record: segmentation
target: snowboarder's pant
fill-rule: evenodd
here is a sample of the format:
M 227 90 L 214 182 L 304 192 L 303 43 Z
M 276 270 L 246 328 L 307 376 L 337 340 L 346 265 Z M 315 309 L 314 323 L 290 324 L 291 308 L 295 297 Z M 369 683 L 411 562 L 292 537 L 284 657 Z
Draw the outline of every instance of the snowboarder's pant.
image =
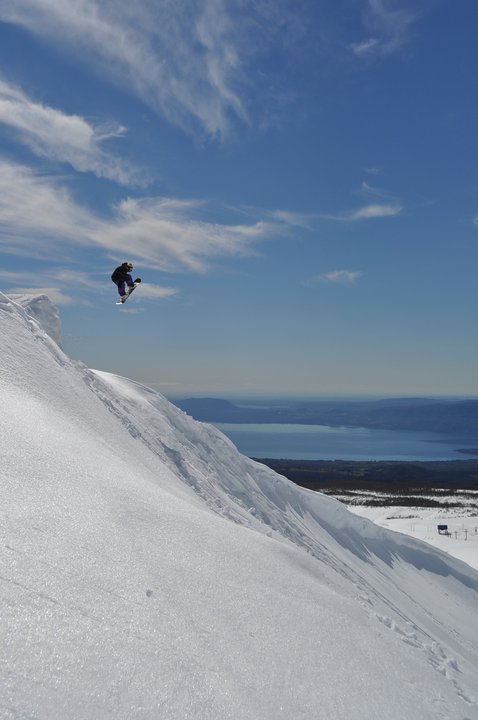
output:
M 130 274 L 127 274 L 124 279 L 121 280 L 117 282 L 118 292 L 121 297 L 125 294 L 125 287 L 127 284 L 129 288 L 133 288 L 134 284 L 133 280 Z

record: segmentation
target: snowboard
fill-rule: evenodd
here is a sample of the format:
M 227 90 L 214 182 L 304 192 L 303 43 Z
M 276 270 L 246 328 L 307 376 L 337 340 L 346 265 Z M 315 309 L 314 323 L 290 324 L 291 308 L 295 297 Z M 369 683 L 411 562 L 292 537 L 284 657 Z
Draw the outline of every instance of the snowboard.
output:
M 120 305 L 125 303 L 128 298 L 137 286 L 137 285 L 141 283 L 141 278 L 136 278 L 134 281 L 134 285 L 129 290 L 129 291 L 124 298 L 119 298 L 116 302 L 116 304 Z

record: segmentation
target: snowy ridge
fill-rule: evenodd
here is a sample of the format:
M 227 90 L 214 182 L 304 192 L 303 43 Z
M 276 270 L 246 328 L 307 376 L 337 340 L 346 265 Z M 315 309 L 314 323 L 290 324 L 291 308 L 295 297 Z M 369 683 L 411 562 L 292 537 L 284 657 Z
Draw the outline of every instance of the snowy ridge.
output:
M 0 293 L 0 329 L 5 340 L 0 361 L 0 390 L 3 402 L 0 477 L 2 491 L 0 615 L 0 718 L 134 719 L 213 718 L 388 720 L 407 718 L 477 720 L 478 629 L 476 621 L 478 574 L 465 564 L 404 535 L 392 533 L 348 512 L 337 501 L 296 487 L 267 468 L 240 455 L 229 440 L 211 426 L 195 422 L 154 391 L 127 379 L 89 369 L 69 359 L 57 344 L 59 329 L 52 320 L 57 310 L 32 298 L 8 298 Z
M 29 316 L 37 321 L 41 328 L 61 347 L 61 323 L 59 313 L 46 294 L 31 295 L 21 294 L 11 294 L 8 298 L 24 308 Z

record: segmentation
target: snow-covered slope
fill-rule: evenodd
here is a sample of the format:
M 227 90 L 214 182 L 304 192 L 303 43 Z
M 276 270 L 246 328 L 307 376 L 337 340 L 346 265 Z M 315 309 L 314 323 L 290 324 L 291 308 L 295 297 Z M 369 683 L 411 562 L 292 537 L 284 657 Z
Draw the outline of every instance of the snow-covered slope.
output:
M 123 378 L 92 371 L 69 359 L 58 346 L 58 327 L 51 333 L 55 310 L 30 298 L 19 303 L 0 294 L 0 387 L 2 411 L 0 438 L 1 536 L 0 587 L 0 718 L 91 720 L 284 719 L 330 720 L 477 719 L 478 625 L 476 621 L 478 574 L 465 564 L 408 537 L 382 529 L 354 515 L 332 499 L 297 488 L 268 469 L 240 455 L 221 432 L 194 421 L 152 390 Z

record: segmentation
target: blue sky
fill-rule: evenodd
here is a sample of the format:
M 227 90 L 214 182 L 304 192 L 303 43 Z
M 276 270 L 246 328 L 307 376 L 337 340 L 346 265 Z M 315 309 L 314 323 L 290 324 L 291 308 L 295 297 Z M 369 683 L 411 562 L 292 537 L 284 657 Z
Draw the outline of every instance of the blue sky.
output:
M 0 262 L 2 292 L 45 291 L 60 308 L 65 351 L 92 367 L 115 372 L 152 385 L 168 395 L 244 393 L 306 394 L 477 395 L 478 144 L 476 134 L 478 102 L 477 4 L 473 0 L 408 2 L 385 0 L 135 0 L 17 0 L 0 2 Z M 118 308 L 110 273 L 122 260 L 131 260 L 144 282 L 124 307 Z

